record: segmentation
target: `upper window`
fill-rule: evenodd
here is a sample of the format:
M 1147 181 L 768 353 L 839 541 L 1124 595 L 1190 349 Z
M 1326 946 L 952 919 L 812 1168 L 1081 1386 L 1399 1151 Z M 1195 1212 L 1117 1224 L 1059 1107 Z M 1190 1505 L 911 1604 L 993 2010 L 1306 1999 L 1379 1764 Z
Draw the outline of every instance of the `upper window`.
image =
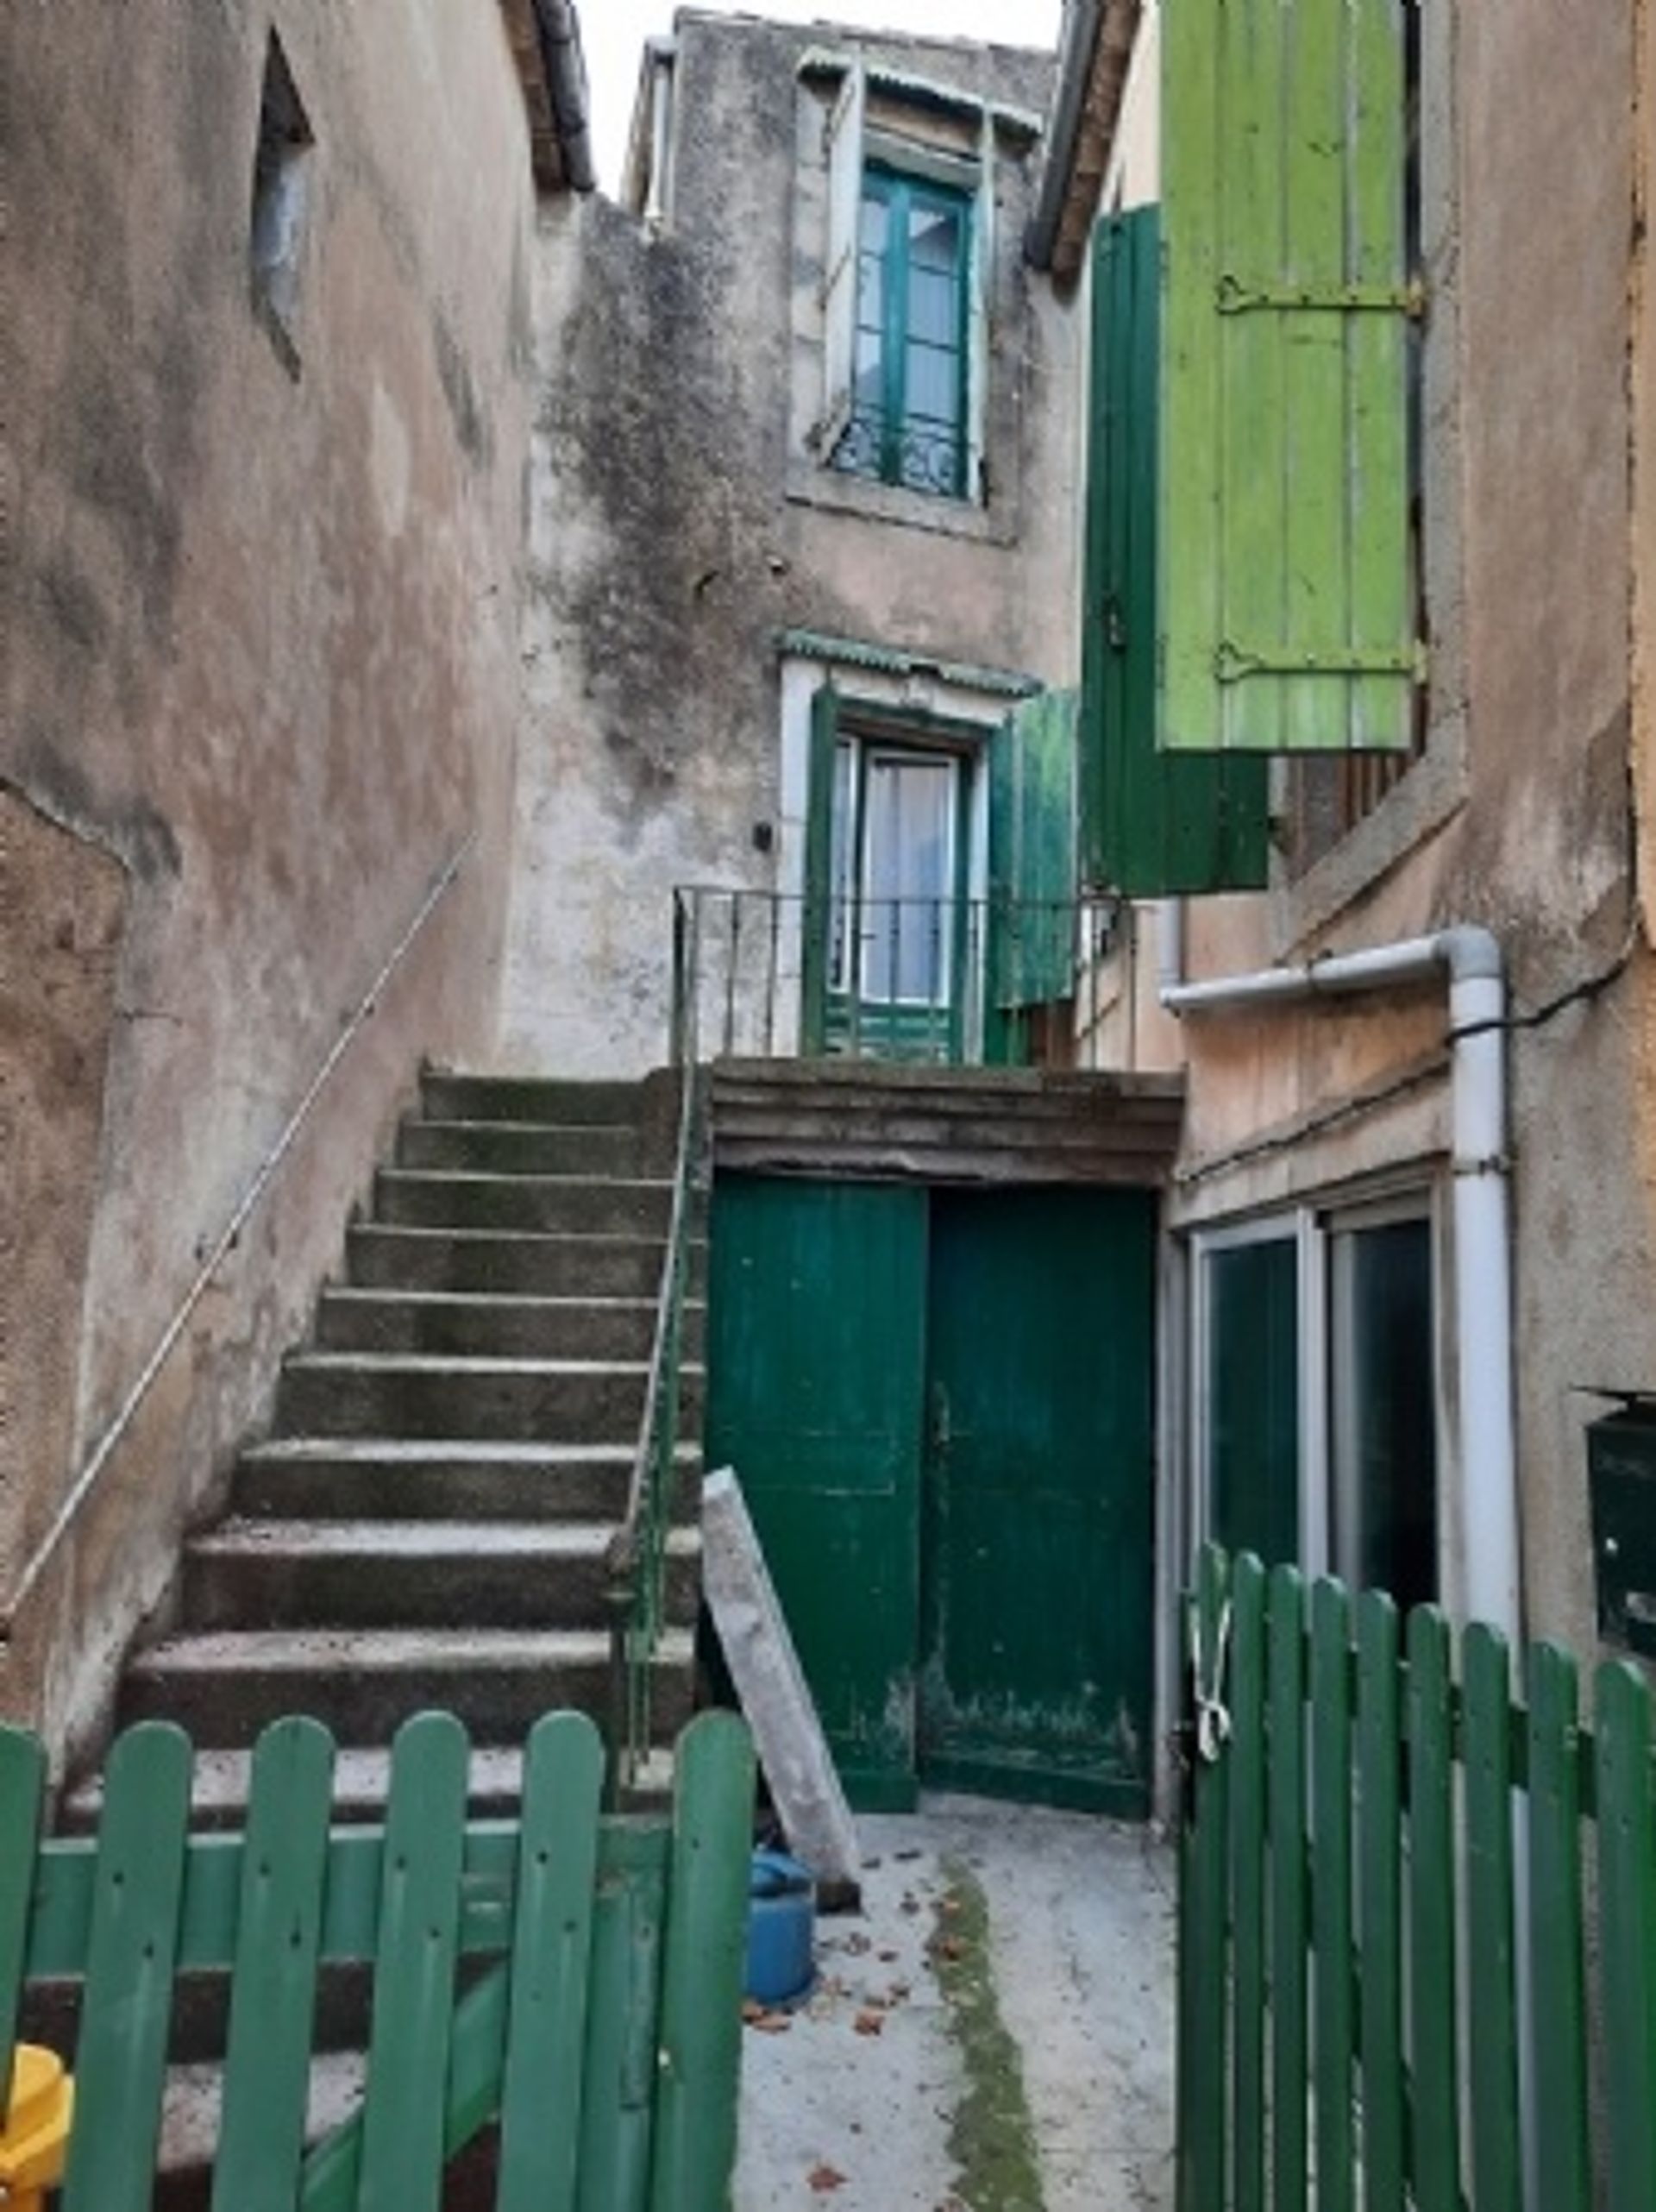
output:
M 821 406 L 809 437 L 818 462 L 838 472 L 923 494 L 982 504 L 988 493 L 983 450 L 989 354 L 988 318 L 994 229 L 994 117 L 976 100 L 937 87 L 888 82 L 857 66 L 847 69 L 825 122 L 829 222 L 822 286 L 824 378 Z
M 870 165 L 864 173 L 859 223 L 851 415 L 831 456 L 835 468 L 916 490 L 960 497 L 966 490 L 970 205 L 964 193 Z

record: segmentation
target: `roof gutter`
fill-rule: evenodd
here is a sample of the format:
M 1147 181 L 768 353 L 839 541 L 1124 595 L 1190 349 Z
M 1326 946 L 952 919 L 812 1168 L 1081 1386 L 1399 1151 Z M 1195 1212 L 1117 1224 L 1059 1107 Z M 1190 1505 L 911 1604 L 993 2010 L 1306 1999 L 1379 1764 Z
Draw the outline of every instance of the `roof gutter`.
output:
M 1036 268 L 1048 270 L 1070 185 L 1071 170 L 1101 21 L 1109 0 L 1066 0 L 1059 53 L 1054 114 L 1047 138 L 1039 193 L 1025 240 L 1026 257 Z
M 578 19 L 573 0 L 533 0 L 533 9 L 549 101 L 561 150 L 568 183 L 575 192 L 592 192 L 597 183 L 591 139 L 589 97 Z
M 1326 997 L 1447 981 L 1452 1057 L 1454 1290 L 1457 1330 L 1456 1361 L 1465 1617 L 1498 1625 L 1516 1647 L 1522 1636 L 1521 1523 L 1513 1411 L 1512 1275 L 1505 1042 L 1506 999 L 1501 948 L 1488 929 L 1461 925 L 1421 937 L 1249 974 L 1193 983 L 1164 982 L 1159 998 L 1168 1010 L 1186 1017 L 1302 1004 Z

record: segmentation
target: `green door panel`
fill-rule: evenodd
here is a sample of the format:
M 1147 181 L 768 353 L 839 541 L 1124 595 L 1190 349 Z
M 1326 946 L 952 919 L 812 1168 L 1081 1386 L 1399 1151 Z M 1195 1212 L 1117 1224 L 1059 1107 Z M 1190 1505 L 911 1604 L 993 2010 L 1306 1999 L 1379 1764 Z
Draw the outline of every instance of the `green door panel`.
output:
M 706 1449 L 709 1466 L 732 1465 L 741 1480 L 778 1594 L 849 1795 L 864 1810 L 913 1802 L 913 1702 L 925 1298 L 926 1193 L 921 1189 L 720 1176 L 712 1210 Z
M 932 1193 L 921 1711 L 922 1774 L 930 1783 L 1138 1814 L 1145 1809 L 1151 1775 L 1153 1342 L 1155 1200 L 1148 1192 L 1065 1190 Z

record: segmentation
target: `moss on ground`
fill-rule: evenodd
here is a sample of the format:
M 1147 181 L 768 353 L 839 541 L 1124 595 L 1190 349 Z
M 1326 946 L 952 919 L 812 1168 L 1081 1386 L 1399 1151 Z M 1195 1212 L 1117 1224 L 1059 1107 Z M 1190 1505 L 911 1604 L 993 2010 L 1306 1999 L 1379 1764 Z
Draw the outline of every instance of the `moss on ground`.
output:
M 971 2212 L 1045 2212 L 1034 2132 L 1025 2089 L 1019 2048 L 1001 2018 L 991 1957 L 988 1903 L 982 1887 L 963 1861 L 947 1857 L 941 1869 L 948 1885 L 931 1946 L 934 1967 L 963 2062 L 965 2089 L 950 2128 L 950 2148 L 958 2170 L 956 2186 L 962 2205 Z

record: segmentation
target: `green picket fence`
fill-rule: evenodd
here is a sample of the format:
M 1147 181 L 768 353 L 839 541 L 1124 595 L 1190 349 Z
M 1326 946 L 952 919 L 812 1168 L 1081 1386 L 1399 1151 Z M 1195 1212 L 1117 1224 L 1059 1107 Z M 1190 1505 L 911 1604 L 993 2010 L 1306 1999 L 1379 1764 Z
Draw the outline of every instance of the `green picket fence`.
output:
M 1656 2208 L 1656 1774 L 1652 1691 L 1637 1668 L 1613 1662 L 1597 1669 L 1590 1725 L 1583 1725 L 1576 1662 L 1556 1646 L 1531 1646 L 1516 1701 L 1505 1640 L 1477 1624 L 1458 1637 L 1431 1607 L 1401 1620 L 1383 1593 L 1350 1598 L 1341 1585 L 1206 1554 L 1190 1608 L 1192 1759 L 1181 1833 L 1178 2212 L 1636 2212 Z
M 245 1833 L 189 1833 L 192 1747 L 170 1724 L 135 1726 L 114 1744 L 97 1840 L 40 1840 L 46 1761 L 33 1736 L 0 1730 L 0 2078 L 6 2081 L 27 1983 L 79 1982 L 74 2109 L 62 2212 L 145 2212 L 154 2190 L 176 1982 L 193 1972 L 229 1975 L 229 2014 L 211 2202 L 216 2212 L 437 2212 L 448 2163 L 486 2129 L 499 2126 L 494 2205 L 512 2212 L 724 2212 L 733 2165 L 753 1768 L 747 1731 L 732 1716 L 706 1715 L 680 1738 L 671 1819 L 602 1818 L 603 1746 L 590 1720 L 571 1712 L 548 1715 L 528 1740 L 519 1819 L 467 1821 L 467 1738 L 452 1715 L 423 1713 L 397 1736 L 385 1826 L 330 1826 L 334 1743 L 314 1720 L 279 1721 L 258 1742 Z M 348 2121 L 317 2144 L 304 2140 L 320 1969 L 371 1963 L 373 1979 L 362 2102 Z

